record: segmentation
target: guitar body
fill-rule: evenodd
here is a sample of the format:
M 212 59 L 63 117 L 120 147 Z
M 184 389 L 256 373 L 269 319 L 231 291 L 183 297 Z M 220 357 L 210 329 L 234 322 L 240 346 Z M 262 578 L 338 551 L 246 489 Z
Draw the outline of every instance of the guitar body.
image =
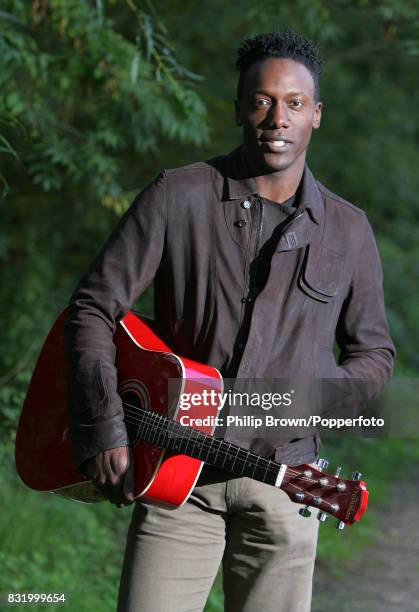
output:
M 16 439 L 16 466 L 22 480 L 31 488 L 42 491 L 50 491 L 74 499 L 87 502 L 100 501 L 103 497 L 93 484 L 78 472 L 74 462 L 74 447 L 68 435 L 67 397 L 67 368 L 64 343 L 65 310 L 56 321 L 47 338 L 40 354 L 28 389 L 18 427 Z M 118 323 L 114 338 L 118 379 L 118 391 L 124 404 L 125 419 L 132 429 L 138 420 L 136 409 L 142 408 L 179 422 L 182 415 L 179 404 L 181 393 L 223 392 L 222 378 L 217 369 L 175 355 L 159 336 L 155 323 L 130 312 Z M 199 459 L 163 449 L 151 443 L 136 440 L 132 446 L 135 469 L 135 497 L 148 502 L 175 508 L 185 502 L 193 489 L 203 465 Z M 207 422 L 213 422 L 218 413 L 218 405 L 209 403 L 189 408 L 187 417 L 210 417 Z M 200 425 L 193 428 L 208 434 L 214 433 L 212 425 Z

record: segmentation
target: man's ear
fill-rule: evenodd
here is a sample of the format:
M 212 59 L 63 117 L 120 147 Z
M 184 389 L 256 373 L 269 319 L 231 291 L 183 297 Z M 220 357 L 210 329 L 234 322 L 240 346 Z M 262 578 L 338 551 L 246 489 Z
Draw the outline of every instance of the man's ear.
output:
M 240 105 L 238 100 L 234 100 L 235 112 L 235 122 L 237 126 L 242 126 L 243 124 L 241 117 L 240 110 Z
M 318 102 L 315 106 L 313 120 L 312 126 L 315 130 L 319 128 L 321 123 L 322 107 L 322 102 Z

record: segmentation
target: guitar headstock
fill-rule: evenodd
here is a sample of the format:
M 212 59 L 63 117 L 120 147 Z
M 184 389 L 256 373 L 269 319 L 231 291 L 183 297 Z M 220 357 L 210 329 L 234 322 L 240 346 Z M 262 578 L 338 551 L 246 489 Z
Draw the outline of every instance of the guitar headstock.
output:
M 311 516 L 308 507 L 319 509 L 318 518 L 323 523 L 329 514 L 339 519 L 338 528 L 343 529 L 345 525 L 350 525 L 359 520 L 367 509 L 368 493 L 365 482 L 360 479 L 362 475 L 358 472 L 354 472 L 351 480 L 340 478 L 340 467 L 334 476 L 322 471 L 323 467 L 327 467 L 328 463 L 326 460 L 318 460 L 317 469 L 307 464 L 286 468 L 280 488 L 286 492 L 292 501 L 307 505 L 299 512 L 304 516 Z

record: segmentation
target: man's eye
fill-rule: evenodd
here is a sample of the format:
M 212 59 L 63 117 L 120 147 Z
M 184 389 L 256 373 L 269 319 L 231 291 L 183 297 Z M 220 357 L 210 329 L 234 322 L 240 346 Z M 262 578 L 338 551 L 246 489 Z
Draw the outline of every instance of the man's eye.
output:
M 295 107 L 293 108 L 298 108 L 303 106 L 304 104 L 304 102 L 300 100 L 296 99 L 291 101 L 291 106 Z
M 255 105 L 258 106 L 266 106 L 270 104 L 269 100 L 263 99 L 256 99 L 255 101 Z

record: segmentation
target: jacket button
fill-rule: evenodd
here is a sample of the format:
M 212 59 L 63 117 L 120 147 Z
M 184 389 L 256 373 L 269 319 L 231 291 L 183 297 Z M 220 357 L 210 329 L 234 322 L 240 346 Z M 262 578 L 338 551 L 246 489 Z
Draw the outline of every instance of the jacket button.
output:
M 252 204 L 250 201 L 246 200 L 242 203 L 242 207 L 245 209 L 247 209 L 251 208 Z
M 254 301 L 252 297 L 243 297 L 241 300 L 242 303 L 246 303 Z
M 242 219 L 240 219 L 234 223 L 235 226 L 240 228 L 244 227 L 247 223 L 246 220 Z

